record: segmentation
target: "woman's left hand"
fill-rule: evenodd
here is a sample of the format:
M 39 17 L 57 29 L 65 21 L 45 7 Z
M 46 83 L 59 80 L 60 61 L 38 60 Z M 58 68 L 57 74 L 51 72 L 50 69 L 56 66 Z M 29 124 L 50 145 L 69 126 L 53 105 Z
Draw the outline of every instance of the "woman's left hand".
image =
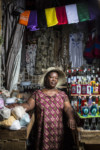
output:
M 71 118 L 71 119 L 68 120 L 68 127 L 73 130 L 77 129 L 76 128 L 76 124 L 75 120 Z

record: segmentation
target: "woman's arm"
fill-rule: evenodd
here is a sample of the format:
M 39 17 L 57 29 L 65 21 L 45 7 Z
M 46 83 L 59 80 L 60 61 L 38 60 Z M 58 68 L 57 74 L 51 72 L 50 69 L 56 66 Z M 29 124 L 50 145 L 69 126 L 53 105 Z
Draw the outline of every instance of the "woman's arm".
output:
M 12 104 L 5 107 L 12 108 L 16 106 L 22 106 L 27 110 L 25 111 L 29 111 L 33 109 L 34 109 L 35 105 L 35 100 L 31 97 L 30 97 L 27 102 L 20 104 Z
M 72 108 L 68 98 L 67 96 L 66 99 L 64 103 L 64 110 L 68 117 L 68 125 L 70 128 L 70 129 L 74 130 L 76 128 L 76 124 L 73 113 L 73 108 Z

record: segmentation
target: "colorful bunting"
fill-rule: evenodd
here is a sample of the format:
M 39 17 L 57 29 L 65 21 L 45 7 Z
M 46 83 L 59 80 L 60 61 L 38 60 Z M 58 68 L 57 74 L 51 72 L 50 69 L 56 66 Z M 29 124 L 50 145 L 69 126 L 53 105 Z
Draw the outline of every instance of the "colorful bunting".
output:
M 19 23 L 20 24 L 27 26 L 28 24 L 29 17 L 30 15 L 30 11 L 24 11 L 24 12 L 20 14 Z
M 49 9 L 45 9 L 45 13 L 47 22 L 47 26 L 50 27 L 58 24 L 57 15 L 56 17 L 56 12 L 55 8 L 47 8 Z
M 90 19 L 89 14 L 88 5 L 85 3 L 81 3 L 77 4 L 77 7 L 79 19 L 80 22 L 86 21 Z
M 27 27 L 30 31 L 34 31 L 39 29 L 40 28 L 50 27 L 52 26 L 65 24 L 69 24 L 81 22 L 85 21 L 92 20 L 96 19 L 97 14 L 95 10 L 91 7 L 86 4 L 88 3 L 80 3 L 76 4 L 72 4 L 58 7 L 49 8 L 42 10 L 26 11 L 20 14 L 19 23 L 23 25 L 27 26 Z
M 58 21 L 58 25 L 67 24 L 68 24 L 67 16 L 66 15 L 65 6 L 61 6 L 63 7 L 56 7 L 56 13 Z
M 70 5 L 66 5 L 65 7 L 68 20 L 68 24 L 77 23 L 79 22 L 78 13 L 77 12 L 77 8 L 76 4 L 72 4 Z

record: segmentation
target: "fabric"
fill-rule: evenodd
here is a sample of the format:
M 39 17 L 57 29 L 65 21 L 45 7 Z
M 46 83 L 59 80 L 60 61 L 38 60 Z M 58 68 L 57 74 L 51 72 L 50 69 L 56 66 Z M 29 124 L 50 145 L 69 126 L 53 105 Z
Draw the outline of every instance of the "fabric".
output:
M 89 10 L 90 20 L 92 20 L 96 19 L 96 10 L 91 6 L 89 6 Z
M 19 23 L 20 24 L 27 26 L 28 24 L 29 17 L 30 15 L 30 11 L 24 11 L 24 12 L 20 14 Z
M 13 108 L 12 107 L 11 113 L 17 120 L 22 118 L 25 113 L 25 108 L 21 106 L 17 106 Z
M 12 89 L 16 89 L 17 87 L 18 80 L 20 68 L 21 56 L 22 45 L 23 43 L 22 44 L 23 39 L 25 26 L 20 25 L 22 24 L 17 24 L 14 32 L 13 35 L 12 43 L 11 43 L 8 56 L 6 67 L 6 71 L 7 85 L 7 90 L 8 88 L 11 93 Z
M 69 35 L 69 54 L 71 65 L 72 68 L 81 67 L 83 64 L 83 51 L 84 47 L 83 46 L 83 37 L 84 37 L 83 33 L 79 32 L 81 33 L 74 33 Z
M 95 58 L 100 58 L 100 38 L 98 37 L 96 37 L 95 40 L 95 45 L 94 52 Z
M 67 16 L 66 15 L 65 6 L 60 6 L 62 7 L 56 7 L 56 13 L 58 21 L 58 25 L 64 24 L 68 24 Z
M 45 10 L 43 8 L 42 10 L 40 9 L 38 10 L 37 11 L 37 18 L 38 26 L 39 28 L 43 28 L 47 27 L 46 17 L 45 14 Z
M 93 53 L 94 53 L 95 43 L 95 39 L 92 38 L 92 35 L 90 35 L 88 40 L 85 46 L 85 49 L 83 54 L 85 59 L 87 60 L 87 63 L 91 64 L 93 62 L 94 58 L 95 57 Z
M 21 126 L 19 120 L 15 120 L 9 128 L 11 130 L 20 130 L 21 128 Z
M 47 26 L 50 27 L 58 24 L 57 15 L 56 17 L 56 12 L 55 8 L 47 8 L 46 10 L 45 8 L 45 13 L 47 22 Z
M 0 116 L 2 116 L 3 120 L 6 119 L 8 119 L 10 117 L 11 113 L 11 109 L 10 109 L 6 107 L 5 107 L 1 109 L 0 110 Z
M 32 45 L 28 45 L 26 51 L 26 65 L 27 73 L 32 76 L 34 75 L 35 71 L 35 65 L 36 55 L 37 45 L 35 44 L 30 44 Z
M 21 127 L 24 127 L 28 125 L 30 121 L 30 117 L 28 113 L 25 113 L 21 119 L 19 120 Z
M 30 14 L 27 27 L 30 31 L 34 31 L 39 30 L 37 27 L 37 11 L 35 10 L 33 11 L 31 11 Z
M 36 125 L 38 129 L 37 128 L 36 134 L 37 132 L 36 145 L 36 150 L 55 150 L 61 150 L 62 148 L 63 132 L 64 134 L 63 129 L 63 111 L 65 99 L 67 98 L 67 96 L 63 91 L 59 91 L 59 93 L 53 96 L 49 96 L 44 93 L 40 90 L 38 90 L 34 92 L 32 96 L 34 99 L 36 103 L 36 119 L 37 125 Z
M 89 14 L 88 5 L 85 3 L 81 3 L 77 4 L 77 7 L 79 19 L 80 22 L 86 21 L 90 19 Z
M 74 23 L 78 23 L 79 21 L 78 15 L 77 8 L 76 4 L 70 4 L 72 5 L 67 5 L 65 6 L 67 18 L 68 18 L 68 24 Z
M 12 116 L 11 115 L 8 119 L 1 121 L 0 122 L 0 126 L 6 127 L 10 127 L 12 124 L 16 119 Z

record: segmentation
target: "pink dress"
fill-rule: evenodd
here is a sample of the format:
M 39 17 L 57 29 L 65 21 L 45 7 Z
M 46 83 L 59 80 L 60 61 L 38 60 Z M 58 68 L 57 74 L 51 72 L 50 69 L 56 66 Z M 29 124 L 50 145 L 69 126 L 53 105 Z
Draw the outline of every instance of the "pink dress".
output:
M 42 90 L 38 90 L 34 92 L 32 96 L 35 100 L 36 104 L 36 114 L 37 130 L 38 130 L 37 133 L 36 146 L 36 150 L 62 150 L 63 142 L 63 133 L 64 135 L 63 128 L 63 113 L 64 103 L 67 97 L 67 96 L 63 91 L 59 91 L 58 93 L 53 96 L 49 96 L 41 91 Z

